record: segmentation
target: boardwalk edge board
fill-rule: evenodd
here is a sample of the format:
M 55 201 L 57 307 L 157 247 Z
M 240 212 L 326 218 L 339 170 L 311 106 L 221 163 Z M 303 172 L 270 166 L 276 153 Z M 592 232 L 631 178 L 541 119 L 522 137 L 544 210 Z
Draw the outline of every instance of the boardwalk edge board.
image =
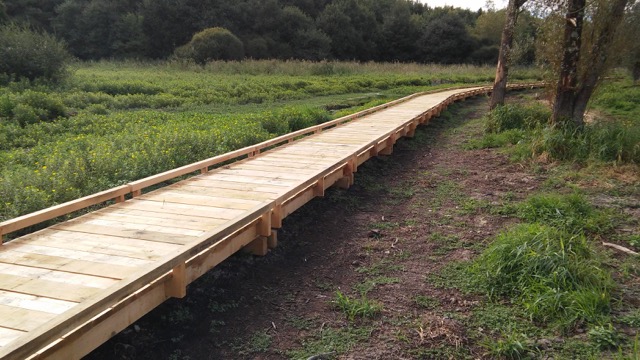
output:
M 200 173 L 197 177 L 209 182 L 207 176 L 222 173 L 220 180 L 212 178 L 211 189 L 221 180 L 230 184 L 220 189 L 247 189 L 250 181 L 266 171 L 259 167 L 238 171 L 214 170 L 222 164 L 250 164 L 252 159 L 259 159 L 280 152 L 274 159 L 283 156 L 294 163 L 297 156 L 278 150 L 333 129 L 344 129 L 344 124 L 359 124 L 358 119 L 427 95 L 437 96 L 444 92 L 453 92 L 449 97 L 409 118 L 401 119 L 397 126 L 384 122 L 378 127 L 389 129 L 367 138 L 367 142 L 356 142 L 327 157 L 327 163 L 335 164 L 323 168 L 300 165 L 298 169 L 310 172 L 305 180 L 301 170 L 286 173 L 286 168 L 280 168 L 281 175 L 274 175 L 274 180 L 266 178 L 251 188 L 268 190 L 264 197 L 274 200 L 260 201 L 259 205 L 243 210 L 241 214 L 195 237 L 189 237 L 191 230 L 184 230 L 184 243 L 177 250 L 163 253 L 147 264 L 133 268 L 131 274 L 105 289 L 100 289 L 63 313 L 0 347 L 0 359 L 79 359 L 171 297 L 183 298 L 189 284 L 239 250 L 243 249 L 262 256 L 277 245 L 277 229 L 281 227 L 283 219 L 314 198 L 324 196 L 325 190 L 332 186 L 347 188 L 352 185 L 359 166 L 374 156 L 392 154 L 395 142 L 402 137 L 413 137 L 418 126 L 439 115 L 450 103 L 492 91 L 489 87 L 469 87 L 414 94 L 358 113 L 304 129 L 258 144 L 191 164 L 79 199 L 0 223 L 0 238 L 4 235 L 99 204 L 114 202 L 106 209 L 119 208 L 126 212 L 128 204 L 145 200 L 138 199 L 146 189 L 181 176 Z M 189 205 L 165 204 L 161 188 L 144 194 L 157 199 L 144 206 L 154 207 L 149 216 L 175 217 L 175 224 L 190 221 L 187 216 L 179 213 L 179 209 Z M 86 242 L 79 234 L 80 245 L 97 250 L 95 257 L 108 261 L 111 252 L 118 244 L 96 244 L 90 241 L 91 234 L 86 234 Z M 146 230 L 139 224 L 129 230 L 124 222 L 115 235 L 142 241 Z M 0 246 L 0 252 L 20 249 L 22 237 Z M 42 269 L 51 269 L 53 281 L 65 281 L 61 276 L 65 271 L 43 263 Z M 510 84 L 509 89 L 520 89 L 540 87 L 542 83 Z M 64 258 L 64 250 L 56 249 L 51 255 L 59 262 L 65 259 L 72 261 L 72 257 Z M 43 239 L 35 238 L 36 245 L 48 252 L 45 240 L 54 241 L 43 235 Z M 198 194 L 172 193 L 171 201 L 181 196 L 192 198 Z M 217 222 L 214 211 L 198 219 Z M 320 143 L 309 148 L 309 158 L 324 145 Z M 228 203 L 246 203 L 239 200 L 231 192 Z M 216 204 L 204 203 L 201 207 L 205 209 Z M 93 219 L 90 214 L 76 219 Z M 54 231 L 47 228 L 35 234 Z M 332 143 L 325 143 L 325 147 L 331 150 Z M 182 181 L 187 185 L 193 185 L 188 179 Z M 73 248 L 69 252 L 76 252 L 82 248 Z M 208 199 L 220 199 L 217 194 Z M 348 156 L 340 155 L 349 150 Z M 4 292 L 13 289 L 0 288 Z M 175 231 L 182 229 L 177 225 Z

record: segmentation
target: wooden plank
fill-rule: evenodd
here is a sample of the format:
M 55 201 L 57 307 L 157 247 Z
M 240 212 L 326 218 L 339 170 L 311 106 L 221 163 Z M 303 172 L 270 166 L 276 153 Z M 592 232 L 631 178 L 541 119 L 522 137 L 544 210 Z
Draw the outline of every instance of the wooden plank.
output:
M 93 262 L 126 267 L 132 267 L 132 272 L 135 267 L 142 267 L 151 263 L 147 255 L 146 259 L 135 258 L 128 256 L 122 256 L 106 254 L 98 252 L 81 251 L 64 248 L 59 248 L 48 246 L 43 246 L 27 244 L 21 242 L 15 244 L 11 251 L 12 253 L 21 252 L 50 256 L 74 259 L 81 259 Z
M 179 188 L 165 189 L 140 196 L 138 199 L 154 201 L 158 201 L 193 205 L 212 206 L 225 209 L 246 210 L 250 209 L 261 203 L 261 201 L 237 199 L 228 198 L 210 195 L 207 191 L 194 189 L 190 192 L 181 191 L 180 187 Z
M 106 277 L 114 279 L 122 279 L 130 274 L 132 267 L 120 266 L 109 264 L 98 263 L 82 260 L 78 260 L 60 257 L 14 251 L 9 252 L 0 252 L 0 263 L 14 264 L 52 270 Z
M 13 329 L 1 328 L 0 326 L 0 348 L 4 347 L 18 339 L 20 337 L 27 333 L 26 332 L 18 330 Z
M 74 302 L 82 302 L 103 291 L 103 289 L 78 285 L 69 284 L 58 282 L 39 279 L 34 279 L 8 274 L 4 274 L 0 273 L 0 290 L 22 293 L 30 295 Z
M 101 312 L 105 308 L 124 299 L 138 289 L 165 274 L 179 264 L 196 255 L 216 242 L 242 228 L 245 223 L 245 219 L 254 219 L 269 210 L 275 204 L 269 204 L 257 208 L 235 219 L 221 229 L 203 235 L 199 242 L 183 248 L 179 251 L 168 256 L 144 269 L 134 273 L 128 278 L 119 282 L 109 289 L 89 298 L 70 311 L 66 312 L 64 316 L 60 316 L 0 350 L 0 356 L 6 360 L 23 358 L 29 355 L 33 350 L 44 346 L 53 338 L 58 338 L 89 320 Z
M 259 184 L 243 181 L 235 181 L 222 180 L 218 178 L 208 177 L 200 177 L 189 179 L 184 181 L 184 185 L 207 187 L 219 189 L 236 190 L 244 192 L 257 192 L 277 195 L 287 188 L 280 185 L 264 184 Z
M 0 304 L 7 306 L 17 307 L 22 309 L 31 310 L 53 314 L 60 314 L 69 310 L 77 304 L 76 302 L 72 302 L 59 300 L 12 292 L 0 291 Z
M 188 185 L 183 185 L 180 189 L 181 192 L 190 193 L 198 193 L 205 192 L 215 197 L 219 197 L 228 199 L 253 200 L 257 200 L 261 202 L 267 201 L 269 202 L 279 197 L 277 193 L 270 193 L 245 190 L 246 191 L 239 190 L 219 188 L 214 185 L 210 187 L 204 186 L 199 186 L 204 184 L 199 184 L 191 183 Z
M 24 266 L 12 264 L 0 263 L 0 274 L 6 275 L 19 276 L 24 278 L 44 280 L 54 282 L 102 289 L 111 286 L 118 281 L 110 278 L 81 274 L 69 273 L 60 271 L 45 269 Z
M 109 255 L 133 259 L 153 260 L 179 249 L 182 245 L 124 238 L 102 234 L 92 234 L 68 231 L 50 231 L 52 230 L 34 234 L 21 239 L 20 243 L 15 245 L 19 250 L 26 245 L 55 248 L 67 250 Z
M 121 221 L 125 220 L 130 223 L 146 224 L 151 225 L 165 225 L 172 228 L 181 228 L 195 230 L 200 230 L 204 231 L 209 230 L 224 223 L 226 220 L 206 218 L 199 217 L 197 218 L 175 214 L 148 212 L 137 210 L 127 210 L 121 209 L 107 208 L 92 214 L 102 219 Z
M 0 327 L 14 329 L 24 331 L 30 331 L 52 319 L 56 315 L 50 313 L 9 306 L 0 304 Z
M 68 202 L 52 207 L 29 214 L 0 223 L 0 241 L 2 235 L 6 234 L 61 216 L 116 198 L 122 198 L 129 193 L 129 186 L 121 186 Z
M 238 251 L 258 237 L 257 226 L 249 226 L 236 233 L 223 239 L 202 251 L 187 262 L 187 282 L 190 283 L 204 274 Z
M 286 190 L 297 184 L 301 179 L 296 180 L 290 179 L 279 179 L 265 178 L 259 175 L 248 175 L 230 174 L 216 173 L 215 180 L 219 181 L 240 182 L 245 182 L 258 184 L 263 185 L 275 185 L 283 187 L 283 190 Z
M 256 159 L 267 159 L 271 161 L 293 162 L 303 164 L 309 164 L 313 165 L 317 164 L 324 165 L 328 166 L 333 163 L 338 156 L 334 156 L 328 157 L 324 156 L 320 157 L 314 157 L 305 155 L 301 155 L 293 153 L 284 153 L 279 152 L 277 153 L 270 153 L 264 156 Z
M 88 234 L 101 235 L 105 235 L 130 239 L 144 240 L 162 243 L 175 244 L 184 245 L 196 240 L 198 236 L 188 235 L 184 235 L 141 229 L 137 228 L 136 224 L 127 224 L 123 223 L 118 226 L 114 224 L 103 225 L 92 223 L 71 222 L 54 225 L 52 229 Z M 188 231 L 183 229 L 181 230 Z
M 229 209 L 224 209 L 211 206 L 186 205 L 182 204 L 134 199 L 118 205 L 117 207 L 123 209 L 132 209 L 163 213 L 178 214 L 191 216 L 228 220 L 241 215 L 246 211 Z
M 310 169 L 319 170 L 325 168 L 325 165 L 315 162 L 308 163 L 304 163 L 296 162 L 295 159 L 288 159 L 284 161 L 280 158 L 277 159 L 272 157 L 258 157 L 249 162 L 243 164 L 251 164 L 255 166 L 277 166 L 282 168 L 299 169 L 303 170 Z
M 320 167 L 310 168 L 294 168 L 279 166 L 279 164 L 274 163 L 270 164 L 246 163 L 244 164 L 234 165 L 231 169 L 242 170 L 265 171 L 273 170 L 277 173 L 286 173 L 302 175 L 312 175 L 316 173 L 322 169 Z
M 251 170 L 237 169 L 234 166 L 230 169 L 226 169 L 216 172 L 216 175 L 220 174 L 221 175 L 244 176 L 259 177 L 265 179 L 283 181 L 289 181 L 293 184 L 298 180 L 304 180 L 308 178 L 308 175 L 304 174 L 295 174 L 288 172 L 275 172 L 279 169 L 273 169 L 273 171 Z

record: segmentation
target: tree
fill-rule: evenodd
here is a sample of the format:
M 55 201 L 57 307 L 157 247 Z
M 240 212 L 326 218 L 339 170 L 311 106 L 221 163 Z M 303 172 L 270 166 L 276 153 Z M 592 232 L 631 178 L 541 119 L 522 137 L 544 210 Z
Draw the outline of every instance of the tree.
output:
M 5 23 L 8 19 L 8 16 L 6 12 L 6 6 L 2 0 L 0 0 L 0 24 L 1 24 Z
M 176 49 L 176 56 L 180 57 L 193 59 L 197 64 L 204 64 L 212 60 L 241 60 L 244 56 L 244 47 L 242 42 L 232 33 L 228 30 L 220 27 L 206 29 L 195 34 L 189 43 Z
M 640 78 L 640 41 L 637 40 L 640 39 L 640 2 L 634 5 L 631 10 L 626 13 L 625 20 L 621 26 L 624 28 L 618 32 L 620 35 L 618 41 L 619 45 L 618 49 L 627 55 L 622 60 L 622 64 L 631 71 L 634 83 L 634 85 L 637 85 Z
M 423 29 L 422 35 L 418 44 L 422 62 L 441 63 L 445 64 L 464 63 L 467 59 L 469 54 L 472 53 L 476 46 L 475 42 L 468 32 L 462 17 L 454 12 L 448 12 L 439 17 L 429 20 Z
M 355 0 L 335 0 L 324 9 L 317 19 L 318 28 L 328 35 L 331 40 L 332 48 L 332 52 L 335 57 L 342 60 L 371 60 L 375 58 L 377 54 L 376 38 L 378 40 L 378 24 L 373 13 Z
M 63 80 L 67 74 L 67 64 L 70 57 L 64 45 L 53 36 L 47 33 L 35 31 L 23 26 L 12 24 L 0 26 L 0 74 L 5 74 L 14 79 L 25 78 L 29 80 L 43 79 L 48 81 L 57 82 Z
M 514 36 L 514 32 L 519 9 L 528 0 L 509 0 L 506 12 L 506 18 L 501 38 L 501 42 L 494 84 L 490 102 L 490 109 L 494 109 L 496 106 L 504 104 L 510 59 Z
M 585 24 L 586 0 L 568 0 L 568 4 L 565 17 L 562 45 L 562 56 L 552 113 L 552 123 L 559 123 L 570 122 L 579 127 L 584 126 L 584 115 L 588 102 L 600 80 L 610 64 L 610 50 L 619 24 L 623 21 L 624 12 L 629 0 L 614 0 L 604 1 L 594 4 L 595 8 Z M 583 33 L 586 24 L 591 29 L 586 37 Z

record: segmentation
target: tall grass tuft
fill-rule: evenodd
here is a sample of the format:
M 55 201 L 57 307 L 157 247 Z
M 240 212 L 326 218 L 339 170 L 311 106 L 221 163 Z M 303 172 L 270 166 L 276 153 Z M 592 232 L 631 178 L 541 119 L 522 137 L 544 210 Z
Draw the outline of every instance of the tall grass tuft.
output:
M 571 234 L 562 230 L 538 224 L 522 224 L 499 235 L 496 240 L 475 262 L 471 269 L 480 286 L 491 296 L 506 296 L 522 304 L 525 310 L 533 320 L 558 326 L 561 330 L 568 330 L 583 322 L 598 324 L 605 322 L 610 310 L 611 292 L 614 285 L 610 273 L 604 268 L 584 236 L 580 234 Z
M 602 233 L 609 229 L 613 226 L 611 218 L 608 214 L 593 207 L 584 196 L 578 193 L 568 194 L 544 194 L 531 196 L 525 201 L 518 205 L 518 215 L 524 220 L 530 222 L 536 222 L 556 227 L 572 234 L 595 233 Z
M 547 124 L 551 115 L 549 109 L 541 105 L 537 104 L 525 106 L 514 104 L 508 104 L 498 107 L 486 115 L 485 120 L 485 133 L 498 133 L 514 129 L 520 129 L 531 130 Z

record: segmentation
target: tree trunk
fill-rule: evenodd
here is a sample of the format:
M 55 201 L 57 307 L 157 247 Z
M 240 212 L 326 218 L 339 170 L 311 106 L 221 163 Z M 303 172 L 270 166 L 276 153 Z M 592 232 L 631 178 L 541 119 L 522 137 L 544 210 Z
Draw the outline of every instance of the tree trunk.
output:
M 565 28 L 563 42 L 563 56 L 560 71 L 560 77 L 557 86 L 552 115 L 552 122 L 557 123 L 572 120 L 574 120 L 574 111 L 578 80 L 578 69 L 582 39 L 583 22 L 586 0 L 569 0 L 567 13 L 565 19 Z M 582 126 L 582 120 L 576 124 Z
M 640 60 L 634 63 L 632 71 L 633 81 L 634 86 L 637 85 L 638 81 L 640 78 Z
M 501 44 L 497 66 L 495 79 L 489 107 L 491 110 L 499 105 L 503 105 L 506 93 L 506 89 L 511 51 L 513 41 L 515 25 L 517 21 L 517 17 L 519 9 L 527 0 L 509 0 L 508 6 L 506 12 L 506 16 L 505 25 L 503 29 L 501 40 Z
M 587 60 L 588 66 L 582 76 L 578 77 L 578 69 L 580 46 L 582 31 L 582 19 L 584 15 L 584 8 L 585 0 L 570 0 L 569 10 L 565 27 L 565 49 L 552 120 L 556 123 L 569 120 L 579 127 L 584 126 L 584 115 L 589 101 L 599 81 L 606 71 L 610 45 L 614 39 L 616 31 L 624 16 L 624 12 L 629 0 L 613 0 L 610 8 L 603 9 L 607 18 L 601 27 L 597 29 L 597 33 Z M 575 23 L 570 16 L 575 15 Z

